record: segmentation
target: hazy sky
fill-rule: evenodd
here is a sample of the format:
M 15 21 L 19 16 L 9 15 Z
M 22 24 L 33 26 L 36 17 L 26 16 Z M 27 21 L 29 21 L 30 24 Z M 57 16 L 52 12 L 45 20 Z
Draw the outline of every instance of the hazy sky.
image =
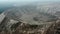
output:
M 22 2 L 31 2 L 38 1 L 42 2 L 49 1 L 55 2 L 60 1 L 60 0 L 0 0 L 0 4 L 2 1 L 2 3 L 6 2 L 4 3 L 10 2 L 11 3 Z
M 0 0 L 1 1 L 60 1 L 60 0 Z

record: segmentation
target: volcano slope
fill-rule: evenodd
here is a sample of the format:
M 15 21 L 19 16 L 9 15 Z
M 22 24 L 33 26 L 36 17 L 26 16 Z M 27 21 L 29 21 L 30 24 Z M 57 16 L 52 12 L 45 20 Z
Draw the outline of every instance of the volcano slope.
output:
M 1 24 L 0 24 L 0 34 L 47 34 L 47 30 L 49 32 L 50 31 L 51 32 L 50 30 L 50 27 L 53 30 L 53 32 L 55 31 L 53 29 L 54 29 L 54 24 L 58 23 L 56 21 L 60 19 L 59 17 L 60 15 L 59 15 L 60 13 L 59 12 L 60 12 L 59 10 L 60 10 L 59 8 L 60 8 L 59 6 L 60 6 L 60 4 L 58 3 L 55 4 L 53 3 L 51 4 L 49 3 L 49 4 L 39 4 L 38 2 L 37 4 L 30 4 L 30 5 L 25 5 L 20 7 L 15 7 L 4 11 L 5 18 L 3 19 L 3 21 L 1 22 Z M 59 13 L 59 14 L 58 13 Z M 51 34 L 51 33 L 50 33 Z M 54 33 L 53 34 L 54 34 Z

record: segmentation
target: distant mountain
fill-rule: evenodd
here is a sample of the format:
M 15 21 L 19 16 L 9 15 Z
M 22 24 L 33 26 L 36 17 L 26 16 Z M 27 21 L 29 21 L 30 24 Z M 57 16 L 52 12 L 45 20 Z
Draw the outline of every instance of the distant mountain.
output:
M 51 4 L 49 3 L 49 4 L 39 4 L 38 2 L 37 4 L 31 4 L 30 5 L 28 4 L 28 5 L 20 6 L 20 7 L 15 7 L 15 8 L 9 9 L 5 11 L 5 14 L 7 18 L 17 20 L 19 21 L 25 22 L 29 24 L 35 24 L 37 25 L 40 24 L 41 22 L 52 21 L 56 20 L 59 17 L 55 16 L 56 10 L 58 10 L 59 7 L 59 4 L 55 4 L 53 3 Z M 42 21 L 40 22 L 40 21 Z

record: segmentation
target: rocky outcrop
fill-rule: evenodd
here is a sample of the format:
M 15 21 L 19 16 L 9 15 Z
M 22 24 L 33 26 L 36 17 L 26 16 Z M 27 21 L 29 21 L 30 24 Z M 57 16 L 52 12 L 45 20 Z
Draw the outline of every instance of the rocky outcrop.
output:
M 0 25 L 1 23 L 4 19 L 6 16 L 6 14 L 5 16 L 4 13 L 0 14 Z

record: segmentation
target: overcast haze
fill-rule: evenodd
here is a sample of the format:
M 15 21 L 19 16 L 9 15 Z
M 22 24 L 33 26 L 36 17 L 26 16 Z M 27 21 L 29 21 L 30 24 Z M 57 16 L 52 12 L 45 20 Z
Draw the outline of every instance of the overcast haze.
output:
M 1 1 L 60 1 L 60 0 L 0 0 Z

